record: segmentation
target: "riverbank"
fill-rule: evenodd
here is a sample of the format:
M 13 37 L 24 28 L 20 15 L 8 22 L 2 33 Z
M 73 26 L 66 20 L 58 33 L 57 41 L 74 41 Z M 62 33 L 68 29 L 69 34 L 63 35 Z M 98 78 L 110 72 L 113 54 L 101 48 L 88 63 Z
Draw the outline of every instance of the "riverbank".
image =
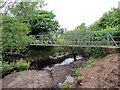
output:
M 50 58 L 46 60 L 35 61 L 31 61 L 30 68 L 29 70 L 25 71 L 17 71 L 16 73 L 16 70 L 10 71 L 5 75 L 4 73 L 4 78 L 2 79 L 3 83 L 3 87 L 7 87 L 11 88 L 14 87 L 14 85 L 13 83 L 11 87 L 11 85 L 6 86 L 6 82 L 7 84 L 12 82 L 16 83 L 17 82 L 18 84 L 19 80 L 18 81 L 17 76 L 20 80 L 20 82 L 28 82 L 26 80 L 24 81 L 23 77 L 24 78 L 25 78 L 29 77 L 30 79 L 29 81 L 31 81 L 35 82 L 33 81 L 37 79 L 32 78 L 32 80 L 31 79 L 31 77 L 36 76 L 34 77 L 39 77 L 39 75 L 41 75 L 43 76 L 39 78 L 41 78 L 40 80 L 42 80 L 43 79 L 44 82 L 44 77 L 45 79 L 47 74 L 48 79 L 49 78 L 53 82 L 51 86 L 50 84 L 51 89 L 53 87 L 57 87 L 65 81 L 66 77 L 67 76 L 71 74 L 72 73 L 72 69 L 74 68 L 81 67 L 82 63 L 81 59 L 82 60 L 85 60 L 85 58 L 81 57 L 79 57 L 79 61 L 74 62 L 74 58 L 70 58 L 70 57 L 74 57 L 73 56 L 71 51 L 67 52 L 61 52 L 60 54 L 60 52 L 53 56 L 50 56 Z M 61 63 L 62 64 L 62 62 L 66 61 L 65 62 L 67 63 L 63 63 L 68 65 L 63 65 L 54 66 L 53 65 L 52 70 L 48 70 L 44 69 L 44 67 L 50 65 L 54 64 L 56 65 Z M 45 80 L 45 85 L 42 85 L 41 84 L 37 86 L 47 87 L 46 84 L 49 84 L 47 83 L 46 83 L 46 79 Z M 68 62 L 70 61 L 65 59 L 67 58 L 70 59 L 68 58 L 72 59 L 72 62 Z M 38 75 L 34 75 L 35 72 Z M 15 86 L 17 88 L 19 88 L 19 86 Z M 26 88 L 30 86 L 25 86 Z M 24 87 L 24 85 L 20 86 L 23 87 Z M 26 76 L 28 77 L 24 77 L 24 75 Z M 35 88 L 37 88 L 36 86 Z M 10 74 L 11 73 L 13 74 Z M 9 74 L 11 75 L 8 75 Z M 7 75 L 9 76 L 6 76 Z M 34 84 L 33 85 L 34 87 Z
M 55 66 L 51 69 L 53 70 L 29 70 L 16 73 L 9 75 L 2 79 L 3 85 L 2 84 L 3 88 L 58 88 L 66 79 L 66 77 L 72 74 L 72 70 L 75 68 L 78 68 L 82 66 L 82 61 L 80 60 L 73 62 L 69 64 L 60 66 Z
M 120 60 L 119 61 L 120 56 L 117 54 L 112 54 L 108 55 L 104 58 L 103 59 L 93 60 L 92 64 L 87 66 L 83 68 L 84 64 L 82 63 L 85 61 L 81 60 L 75 61 L 69 64 L 60 66 L 55 66 L 50 70 L 44 70 L 46 69 L 40 70 L 30 70 L 19 72 L 14 73 L 10 75 L 9 75 L 2 79 L 2 83 L 3 83 L 2 87 L 5 88 L 57 88 L 61 86 L 66 80 L 69 76 L 69 79 L 71 79 L 70 75 L 73 75 L 75 79 L 75 81 L 72 80 L 73 83 L 68 85 L 66 88 L 104 88 L 102 87 L 109 88 L 118 88 L 119 86 L 118 82 L 119 78 L 118 69 L 119 64 L 118 64 Z M 74 73 L 75 69 L 76 70 L 77 73 Z
M 99 59 L 93 62 L 92 65 L 91 65 L 88 67 L 78 69 L 76 75 L 75 73 L 76 82 L 66 87 L 69 88 L 120 88 L 120 72 L 119 74 L 120 66 L 120 54 L 111 54 L 109 55 L 108 55 L 104 58 L 103 59 Z
M 35 60 L 31 59 L 29 61 L 30 64 L 28 70 L 41 70 L 46 66 L 53 64 L 62 62 L 63 61 L 67 58 L 69 57 L 73 57 L 72 54 L 72 52 L 70 51 L 65 51 L 67 52 L 62 52 L 56 53 L 46 58 L 42 59 Z M 11 67 L 6 70 L 2 70 L 1 74 L 0 72 L 0 77 L 4 78 L 6 76 L 14 72 L 18 72 L 26 70 L 27 69 L 19 68 L 21 67 L 17 67 L 13 66 L 16 64 L 12 65 L 11 66 Z M 28 61 L 27 59 L 26 61 Z M 38 55 L 39 57 L 39 54 Z
M 59 63 L 65 60 L 66 58 L 73 57 L 73 53 L 70 51 L 66 51 L 68 52 L 60 52 L 53 55 L 49 56 L 50 57 L 46 59 L 42 59 L 34 61 L 29 61 L 31 62 L 30 65 L 30 70 L 41 70 L 45 67 L 49 65 L 50 65 L 54 64 Z

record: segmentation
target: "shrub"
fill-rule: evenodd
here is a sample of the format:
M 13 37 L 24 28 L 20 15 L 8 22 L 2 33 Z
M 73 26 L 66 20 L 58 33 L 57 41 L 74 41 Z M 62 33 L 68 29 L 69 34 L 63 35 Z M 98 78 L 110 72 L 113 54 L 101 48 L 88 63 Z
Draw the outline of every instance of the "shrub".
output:
M 30 62 L 28 62 L 22 59 L 18 60 L 17 61 L 13 63 L 10 63 L 3 61 L 4 62 L 0 61 L 0 70 L 3 70 L 4 71 L 13 69 L 15 67 L 21 69 L 28 69 L 30 64 Z
M 21 59 L 17 61 L 15 66 L 18 68 L 24 69 L 28 69 L 30 64 L 30 62 L 28 62 L 22 59 Z
M 0 70 L 6 70 L 14 68 L 12 67 L 13 63 L 3 62 L 5 61 L 1 62 L 3 61 L 0 61 Z

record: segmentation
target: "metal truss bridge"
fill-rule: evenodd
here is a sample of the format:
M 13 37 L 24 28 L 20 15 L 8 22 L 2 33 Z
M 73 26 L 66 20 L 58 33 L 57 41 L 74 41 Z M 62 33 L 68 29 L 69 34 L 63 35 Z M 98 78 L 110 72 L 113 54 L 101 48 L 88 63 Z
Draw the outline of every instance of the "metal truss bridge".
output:
M 55 34 L 56 33 L 52 34 L 36 35 L 34 35 L 34 39 L 35 39 L 33 43 L 29 44 L 31 45 L 40 46 L 74 46 L 89 47 L 98 47 L 113 48 L 120 48 L 120 31 L 110 31 L 108 32 L 92 32 L 76 33 L 71 33 Z

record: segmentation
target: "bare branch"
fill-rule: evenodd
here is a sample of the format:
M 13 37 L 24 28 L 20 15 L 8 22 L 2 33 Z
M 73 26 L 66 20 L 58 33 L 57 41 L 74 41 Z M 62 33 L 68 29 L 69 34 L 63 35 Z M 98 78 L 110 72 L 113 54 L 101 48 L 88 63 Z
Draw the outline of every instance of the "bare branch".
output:
M 11 8 L 13 8 L 16 3 L 15 1 L 12 5 L 11 3 L 13 2 L 9 2 L 7 8 L 5 10 L 5 15 L 7 15 Z
M 23 19 L 19 19 L 17 20 L 13 20 L 5 21 L 1 23 L 0 22 L 0 26 L 2 24 L 15 22 L 20 21 L 24 20 Z
M 2 8 L 4 8 L 4 6 L 5 6 L 7 2 L 4 2 L 4 4 L 0 6 L 0 10 Z

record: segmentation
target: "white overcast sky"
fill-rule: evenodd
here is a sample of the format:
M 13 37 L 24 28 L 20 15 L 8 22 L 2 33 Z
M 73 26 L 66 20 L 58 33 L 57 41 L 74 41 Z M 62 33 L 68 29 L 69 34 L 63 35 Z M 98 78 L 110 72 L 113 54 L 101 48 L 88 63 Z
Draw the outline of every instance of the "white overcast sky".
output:
M 86 23 L 87 26 L 93 23 L 100 18 L 103 14 L 104 13 L 108 11 L 109 10 L 114 7 L 118 7 L 118 3 L 120 0 L 45 0 L 48 5 L 43 8 L 44 10 L 53 11 L 53 12 L 56 16 L 56 18 L 54 19 L 58 20 L 58 21 L 62 28 L 68 28 L 66 29 L 71 30 L 75 28 L 82 23 Z

